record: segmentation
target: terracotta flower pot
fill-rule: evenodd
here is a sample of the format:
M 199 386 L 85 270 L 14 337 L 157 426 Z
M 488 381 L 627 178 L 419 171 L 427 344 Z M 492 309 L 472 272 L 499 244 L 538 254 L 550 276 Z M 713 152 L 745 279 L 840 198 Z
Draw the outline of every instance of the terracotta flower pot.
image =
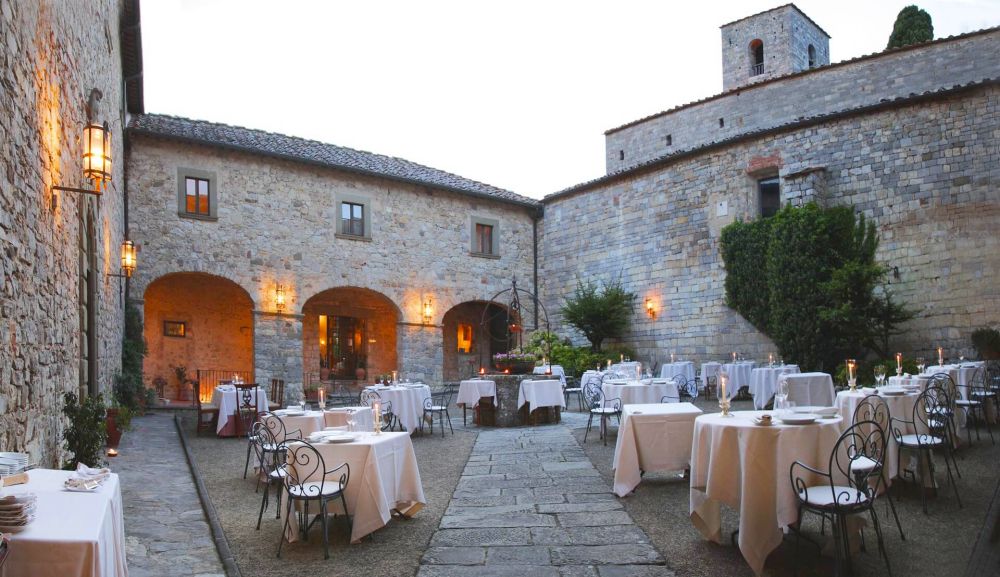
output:
M 123 432 L 117 426 L 118 408 L 110 408 L 106 410 L 107 446 L 111 448 L 117 448 Z

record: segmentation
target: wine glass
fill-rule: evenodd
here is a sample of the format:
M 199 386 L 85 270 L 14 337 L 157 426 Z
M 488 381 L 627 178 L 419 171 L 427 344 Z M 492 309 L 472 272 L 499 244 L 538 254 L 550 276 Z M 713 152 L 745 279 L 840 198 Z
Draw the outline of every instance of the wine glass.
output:
M 923 374 L 925 369 L 926 365 L 925 359 L 922 357 L 918 357 L 917 360 L 917 366 L 920 373 Z
M 355 426 L 356 422 L 355 417 L 355 409 L 347 409 L 347 420 L 346 420 L 348 427 L 348 431 L 355 432 Z
M 882 386 L 882 384 L 885 378 L 885 367 L 880 364 L 874 367 L 874 375 L 878 386 Z

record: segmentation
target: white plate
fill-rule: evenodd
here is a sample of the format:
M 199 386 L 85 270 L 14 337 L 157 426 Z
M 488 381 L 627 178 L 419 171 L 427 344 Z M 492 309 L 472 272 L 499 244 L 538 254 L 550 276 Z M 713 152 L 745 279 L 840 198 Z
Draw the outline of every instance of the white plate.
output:
M 283 415 L 284 416 L 303 416 L 305 415 L 305 411 L 285 411 Z
M 907 392 L 901 387 L 884 387 L 878 391 L 880 395 L 895 396 L 903 395 Z
M 81 486 L 72 486 L 64 485 L 64 488 L 66 491 L 73 492 L 92 493 L 97 491 L 101 488 L 101 484 L 91 489 L 86 488 Z
M 785 414 L 780 420 L 784 423 L 791 424 L 809 424 L 813 423 L 821 417 L 819 415 L 810 413 L 800 414 Z
M 791 408 L 791 412 L 798 414 L 814 414 L 825 417 L 834 416 L 838 413 L 838 409 L 835 407 L 809 406 L 800 406 Z
M 347 443 L 355 441 L 358 438 L 354 435 L 339 435 L 337 436 L 330 436 L 325 438 L 324 441 L 327 443 Z

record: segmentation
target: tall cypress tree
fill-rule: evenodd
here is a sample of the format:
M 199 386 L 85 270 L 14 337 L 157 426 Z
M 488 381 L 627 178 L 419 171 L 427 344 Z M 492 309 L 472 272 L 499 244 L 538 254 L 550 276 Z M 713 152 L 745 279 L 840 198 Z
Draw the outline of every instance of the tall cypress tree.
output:
M 934 35 L 931 16 L 925 11 L 913 4 L 904 8 L 899 12 L 887 45 L 887 49 L 897 48 L 908 45 L 933 40 Z

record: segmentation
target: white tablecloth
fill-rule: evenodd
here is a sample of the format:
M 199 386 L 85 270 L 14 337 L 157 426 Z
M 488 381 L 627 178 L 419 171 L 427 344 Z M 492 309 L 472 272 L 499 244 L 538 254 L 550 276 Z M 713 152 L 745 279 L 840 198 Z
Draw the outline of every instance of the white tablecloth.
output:
M 691 403 L 681 403 L 661 404 L 635 404 L 624 407 L 622 421 L 617 438 L 613 461 L 615 494 L 623 497 L 635 489 L 640 482 L 642 472 L 682 470 L 689 467 L 695 418 L 703 412 Z
M 602 390 L 606 399 L 621 398 L 622 405 L 643 404 L 658 404 L 664 396 L 670 396 L 679 399 L 677 386 L 673 383 L 659 381 L 648 384 L 634 381 L 626 382 L 619 382 L 609 381 L 602 385 Z
M 496 385 L 494 381 L 478 379 L 461 380 L 456 402 L 457 405 L 469 408 L 477 406 L 482 397 L 492 397 L 494 406 L 497 406 L 496 391 Z
M 738 390 L 744 386 L 749 387 L 751 376 L 755 363 L 746 361 L 742 361 L 734 363 L 726 363 L 723 368 L 729 377 L 727 387 L 734 396 Z
M 211 402 L 219 408 L 219 416 L 217 426 L 217 436 L 237 435 L 235 414 L 238 407 L 242 402 L 242 393 L 230 385 L 221 385 L 214 388 Z M 268 401 L 266 389 L 257 386 L 256 401 L 258 413 L 268 411 Z
M 306 411 L 304 415 L 298 416 L 293 416 L 285 415 L 280 410 L 272 414 L 283 422 L 287 435 L 293 435 L 297 429 L 301 434 L 301 438 L 306 438 L 309 434 L 323 429 L 325 425 L 323 411 Z M 279 443 L 283 439 L 278 439 Z
M 565 403 L 561 382 L 555 379 L 547 380 L 533 380 L 527 379 L 521 381 L 519 389 L 518 400 L 518 408 L 527 403 L 529 411 L 542 407 L 556 406 L 565 408 Z
M 755 408 L 759 409 L 763 409 L 774 395 L 777 388 L 778 378 L 782 375 L 786 374 L 799 373 L 799 367 L 796 365 L 782 365 L 784 366 L 766 367 L 760 367 L 752 369 L 749 386 Z
M 700 385 L 703 389 L 708 383 L 710 378 L 715 379 L 715 383 L 717 386 L 717 375 L 722 367 L 722 363 L 714 362 L 706 362 L 701 365 L 701 381 Z
M 906 394 L 902 395 L 887 395 L 880 397 L 886 401 L 890 417 L 909 421 L 913 421 L 913 410 L 917 400 L 918 394 Z M 842 417 L 844 430 L 853 424 L 854 413 L 860 403 L 867 395 L 860 390 L 854 392 L 846 391 L 838 392 L 836 401 L 839 413 Z M 885 465 L 886 477 L 886 487 L 899 475 L 898 464 L 898 455 L 899 451 L 891 430 L 885 431 L 887 442 Z M 913 427 L 907 426 L 903 434 L 912 434 L 916 432 Z
M 888 377 L 887 382 L 889 385 L 898 386 L 914 384 L 915 385 L 920 385 L 921 391 L 924 390 L 929 382 L 929 378 L 924 376 L 905 376 L 894 376 Z
M 344 462 L 348 463 L 351 474 L 346 492 L 347 507 L 353 523 L 351 538 L 352 544 L 388 523 L 393 509 L 404 509 L 412 503 L 425 503 L 418 465 L 408 433 L 385 432 L 378 435 L 371 433 L 356 433 L 359 437 L 356 442 L 338 444 L 320 443 L 314 445 L 323 457 L 326 469 L 330 470 Z M 290 529 L 285 536 L 290 542 L 298 539 L 297 516 L 293 514 L 290 518 Z M 339 499 L 328 505 L 330 512 L 343 512 Z M 291 444 L 288 461 L 292 462 L 295 444 Z M 322 538 L 318 536 L 310 541 L 321 543 Z M 315 512 L 318 507 L 314 506 L 310 509 Z M 335 478 L 339 480 L 339 471 Z
M 562 385 L 565 386 L 566 380 L 565 372 L 562 366 L 558 365 L 541 365 L 535 367 L 533 370 L 533 374 L 538 375 L 551 375 L 554 377 L 558 377 Z
M 335 427 L 348 426 L 349 415 L 353 412 L 355 424 L 354 431 L 374 431 L 374 421 L 372 409 L 366 406 L 357 406 L 353 407 L 340 407 L 324 410 L 324 427 Z
M 687 382 L 695 379 L 695 367 L 693 362 L 689 361 L 679 361 L 672 363 L 666 363 L 661 366 L 660 377 L 666 379 L 671 379 L 677 375 L 682 375 Z
M 423 413 L 424 399 L 431 396 L 430 389 L 427 385 L 411 386 L 402 385 L 382 388 L 371 387 L 366 388 L 378 393 L 383 402 L 391 402 L 391 409 L 399 421 L 407 431 L 412 432 L 419 428 Z
M 740 512 L 738 543 L 741 552 L 753 571 L 759 576 L 769 553 L 782 543 L 782 528 L 795 522 L 797 517 L 797 499 L 789 478 L 790 465 L 797 460 L 820 470 L 828 469 L 830 455 L 841 431 L 842 422 L 840 418 L 822 420 L 812 425 L 784 425 L 779 423 L 768 427 L 757 426 L 751 418 L 762 413 L 755 411 L 737 411 L 732 418 L 725 418 L 717 413 L 696 417 L 691 459 L 690 514 L 693 523 L 705 538 L 719 543 L 728 542 L 729 535 L 722 537 L 720 506 L 724 504 Z
M 603 372 L 593 370 L 589 370 L 584 372 L 580 379 L 580 384 L 581 388 L 586 387 L 589 383 L 593 381 L 599 386 L 601 383 L 603 375 Z
M 76 493 L 63 490 L 64 482 L 73 472 L 43 469 L 28 471 L 29 483 L 7 487 L 6 495 L 33 493 L 38 497 L 35 518 L 22 532 L 10 534 L 10 552 L 2 571 L 3 577 L 127 577 L 122 500 L 118 475 L 114 474 L 94 493 Z
M 613 364 L 610 366 L 610 372 L 623 375 L 627 378 L 633 378 L 637 376 L 637 370 L 641 363 L 637 361 L 629 361 Z
M 788 384 L 788 401 L 795 402 L 797 406 L 809 406 L 832 407 L 835 403 L 835 392 L 831 375 L 818 372 L 783 374 L 779 378 Z

